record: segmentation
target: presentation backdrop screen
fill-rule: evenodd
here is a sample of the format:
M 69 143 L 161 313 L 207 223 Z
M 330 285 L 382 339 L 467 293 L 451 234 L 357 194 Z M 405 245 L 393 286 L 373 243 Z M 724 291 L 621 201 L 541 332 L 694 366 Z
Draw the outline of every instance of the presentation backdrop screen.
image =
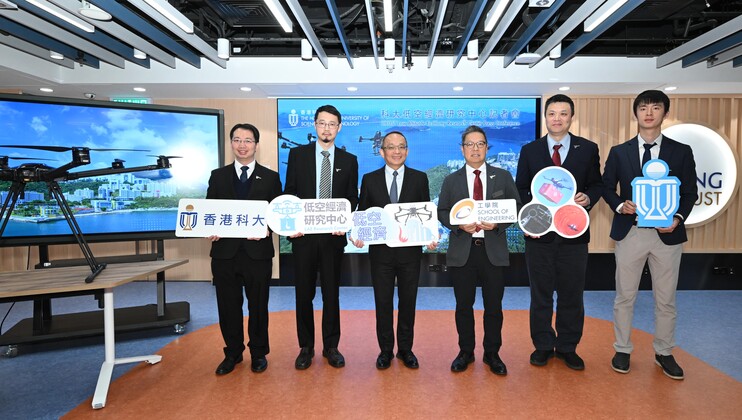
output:
M 487 163 L 507 170 L 515 177 L 521 145 L 540 137 L 540 98 L 503 98 L 348 98 L 278 99 L 278 130 L 279 172 L 284 183 L 289 149 L 315 141 L 314 115 L 317 108 L 326 104 L 334 105 L 342 115 L 342 126 L 334 144 L 357 156 L 359 165 L 359 187 L 363 175 L 385 165 L 380 153 L 382 137 L 390 131 L 400 131 L 407 137 L 409 150 L 406 165 L 428 173 L 431 199 L 437 204 L 443 178 L 465 165 L 460 145 L 462 132 L 470 125 L 478 125 L 486 132 L 489 145 Z M 516 226 L 508 230 L 509 249 L 513 252 L 523 251 L 523 235 Z M 437 252 L 445 252 L 448 244 L 448 229 L 440 226 L 441 241 Z M 290 252 L 290 244 L 282 237 L 281 252 Z M 349 244 L 345 252 L 356 252 L 356 248 Z
M 71 169 L 70 173 L 110 168 L 115 159 L 123 160 L 126 168 L 156 164 L 159 155 L 169 156 L 172 168 L 130 173 L 112 174 L 58 182 L 87 241 L 104 241 L 173 238 L 179 198 L 188 197 L 205 198 L 210 171 L 223 163 L 223 112 L 219 110 L 131 104 L 102 101 L 89 101 L 19 95 L 0 95 L 0 155 L 9 157 L 0 182 L 0 197 L 5 203 L 12 181 L 12 175 L 21 165 L 44 164 L 55 169 L 71 161 L 73 153 L 9 147 L 18 145 L 80 147 L 90 148 L 90 163 Z M 23 196 L 18 201 L 0 241 L 0 246 L 69 243 L 74 241 L 70 228 L 45 182 L 27 182 Z M 148 151 L 138 152 L 94 149 L 142 149 Z

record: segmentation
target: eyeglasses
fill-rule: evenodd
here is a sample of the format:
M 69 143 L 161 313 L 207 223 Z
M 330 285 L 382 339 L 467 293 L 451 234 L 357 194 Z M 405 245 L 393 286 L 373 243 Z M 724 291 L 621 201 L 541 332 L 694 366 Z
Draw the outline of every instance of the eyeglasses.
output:
M 335 122 L 316 121 L 315 124 L 317 127 L 328 128 L 332 130 L 338 128 L 340 124 Z
M 408 146 L 404 145 L 400 145 L 398 146 L 386 146 L 382 147 L 383 150 L 388 151 L 404 151 L 408 149 Z
M 462 146 L 466 148 L 471 149 L 475 147 L 479 148 L 483 148 L 487 146 L 487 142 L 481 141 L 477 142 L 470 142 L 462 143 Z
M 253 139 L 241 139 L 236 137 L 231 139 L 231 142 L 234 144 L 247 145 L 254 144 L 257 142 Z

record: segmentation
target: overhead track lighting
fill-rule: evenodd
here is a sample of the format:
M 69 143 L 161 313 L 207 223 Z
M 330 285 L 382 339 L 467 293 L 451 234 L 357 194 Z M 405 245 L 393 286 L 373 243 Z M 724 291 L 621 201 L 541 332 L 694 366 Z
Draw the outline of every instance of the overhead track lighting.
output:
M 92 4 L 87 1 L 83 0 L 81 6 L 78 10 L 78 13 L 81 15 L 94 20 L 105 21 L 109 21 L 112 19 L 112 15 L 106 11 Z
M 55 6 L 44 0 L 26 0 L 31 4 L 60 19 L 88 33 L 94 33 L 95 27 L 86 22 L 74 17 L 64 10 Z
M 487 32 L 491 32 L 505 11 L 507 7 L 511 0 L 497 0 L 496 2 L 487 14 L 485 20 L 484 30 Z
M 64 55 L 58 52 L 51 50 L 50 51 L 50 58 L 57 60 L 62 60 L 64 59 Z
M 384 24 L 384 28 L 385 32 L 390 33 L 393 31 L 393 9 L 392 0 L 384 0 L 383 2 Z
M 279 3 L 278 0 L 263 0 L 285 32 L 289 33 L 293 31 L 293 25 L 289 17 L 283 8 Z
M 143 0 L 149 5 L 185 32 L 190 34 L 194 33 L 193 23 L 165 0 Z
M 143 60 L 147 58 L 147 54 L 142 51 L 135 48 L 133 50 L 133 54 L 134 58 L 138 59 Z
M 628 0 L 609 0 L 598 9 L 590 16 L 585 20 L 584 25 L 584 32 L 590 32 L 603 22 L 625 4 Z

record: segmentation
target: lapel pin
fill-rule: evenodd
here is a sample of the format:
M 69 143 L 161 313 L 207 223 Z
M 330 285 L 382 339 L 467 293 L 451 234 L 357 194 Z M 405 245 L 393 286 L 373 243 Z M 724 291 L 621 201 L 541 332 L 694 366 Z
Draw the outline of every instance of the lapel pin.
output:
M 338 168 L 334 170 L 336 170 L 336 172 L 340 172 L 341 170 L 342 169 Z
M 489 178 L 491 179 L 495 178 L 496 175 L 494 173 L 492 176 L 491 174 Z
M 261 177 L 257 175 L 254 177 L 257 179 L 261 179 Z

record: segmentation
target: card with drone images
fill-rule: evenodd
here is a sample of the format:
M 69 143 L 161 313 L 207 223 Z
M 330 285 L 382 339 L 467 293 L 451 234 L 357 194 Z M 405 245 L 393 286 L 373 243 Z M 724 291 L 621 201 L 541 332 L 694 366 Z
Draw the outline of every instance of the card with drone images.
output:
M 372 207 L 364 211 L 357 211 L 353 213 L 353 227 L 350 233 L 351 238 L 363 240 L 366 245 L 385 244 L 391 247 L 422 246 L 438 240 L 438 229 L 437 206 L 431 202 L 416 202 L 412 203 L 398 203 L 386 205 L 383 209 L 379 207 Z

